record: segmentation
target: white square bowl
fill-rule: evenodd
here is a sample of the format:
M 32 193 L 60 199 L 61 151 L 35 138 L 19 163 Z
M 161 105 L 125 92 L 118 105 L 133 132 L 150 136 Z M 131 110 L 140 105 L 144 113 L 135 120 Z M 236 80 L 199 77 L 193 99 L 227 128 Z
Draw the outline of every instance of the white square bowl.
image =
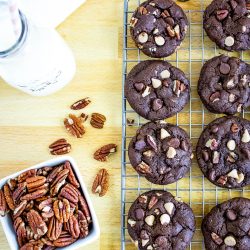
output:
M 85 246 L 98 239 L 100 233 L 100 229 L 96 214 L 95 213 L 94 208 L 91 201 L 86 187 L 82 179 L 80 172 L 74 159 L 68 156 L 64 156 L 62 157 L 58 157 L 48 161 L 43 162 L 6 177 L 0 180 L 0 187 L 1 189 L 8 179 L 14 178 L 26 171 L 32 169 L 36 169 L 40 168 L 44 166 L 49 166 L 54 167 L 66 161 L 69 161 L 80 184 L 83 193 L 88 204 L 92 219 L 92 227 L 90 230 L 89 234 L 86 238 L 82 239 L 78 239 L 77 241 L 67 247 L 59 248 L 65 250 L 73 250 L 83 246 Z M 1 223 L 7 239 L 11 250 L 17 250 L 19 249 L 16 237 L 16 234 L 14 230 L 13 223 L 8 213 L 5 217 L 0 217 Z

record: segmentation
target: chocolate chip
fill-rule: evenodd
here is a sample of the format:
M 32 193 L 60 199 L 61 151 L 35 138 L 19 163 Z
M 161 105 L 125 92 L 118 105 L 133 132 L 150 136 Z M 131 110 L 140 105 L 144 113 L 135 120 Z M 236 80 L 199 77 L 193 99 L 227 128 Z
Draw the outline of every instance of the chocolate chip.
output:
M 135 216 L 138 220 L 142 220 L 144 217 L 145 213 L 143 209 L 139 208 L 135 210 Z
M 209 155 L 207 151 L 203 150 L 202 153 L 203 160 L 205 161 L 205 162 L 209 160 Z
M 243 154 L 245 155 L 246 159 L 250 159 L 250 150 L 246 149 L 242 149 Z
M 228 16 L 228 10 L 219 10 L 216 12 L 216 16 L 219 21 L 223 20 L 224 19 Z
M 181 143 L 181 149 L 185 151 L 188 151 L 188 142 L 187 144 L 186 140 L 182 140 Z
M 149 239 L 149 235 L 147 231 L 146 230 L 142 230 L 140 233 L 140 238 L 144 240 L 145 240 Z
M 165 87 L 169 87 L 170 83 L 170 79 L 164 79 L 162 82 L 162 83 Z
M 165 248 L 169 246 L 167 238 L 164 236 L 159 236 L 155 241 L 155 243 L 158 247 L 166 249 L 168 248 Z
M 157 150 L 157 145 L 155 140 L 152 136 L 148 135 L 147 135 L 146 139 L 147 137 L 147 142 L 156 152 Z
M 175 148 L 178 148 L 180 145 L 180 140 L 177 138 L 172 138 L 167 142 L 168 146 Z
M 213 125 L 211 128 L 211 132 L 213 133 L 217 133 L 219 128 L 217 125 Z
M 228 209 L 226 213 L 227 218 L 232 221 L 236 220 L 237 216 L 235 212 L 231 209 Z
M 154 111 L 157 111 L 161 109 L 163 105 L 163 101 L 162 100 L 157 98 L 158 99 L 154 99 L 152 107 Z
M 212 93 L 209 99 L 212 103 L 213 102 L 219 101 L 220 97 L 220 92 L 216 92 Z
M 230 71 L 230 65 L 226 63 L 223 63 L 223 61 L 220 65 L 219 69 L 222 74 L 227 75 Z
M 136 142 L 135 145 L 135 149 L 137 150 L 141 150 L 146 147 L 146 143 L 142 140 L 140 140 Z
M 140 92 L 141 91 L 143 90 L 145 86 L 144 85 L 143 83 L 135 83 L 134 86 L 136 90 Z

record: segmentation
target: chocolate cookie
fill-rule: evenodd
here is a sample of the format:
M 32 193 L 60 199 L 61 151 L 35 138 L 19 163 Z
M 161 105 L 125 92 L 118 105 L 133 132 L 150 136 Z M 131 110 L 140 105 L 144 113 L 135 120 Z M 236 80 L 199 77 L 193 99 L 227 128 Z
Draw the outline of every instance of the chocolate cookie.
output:
M 213 183 L 218 186 L 228 188 L 239 188 L 250 184 L 250 122 L 247 120 L 239 117 L 231 116 L 227 116 L 216 119 L 207 126 L 202 133 L 199 139 L 196 150 L 198 163 L 204 175 Z
M 212 58 L 203 65 L 200 75 L 200 78 L 198 84 L 198 92 L 203 103 L 210 112 L 217 113 L 234 114 L 249 106 L 250 106 L 250 90 L 249 86 L 250 78 L 250 65 L 235 57 L 230 57 L 223 55 Z
M 203 19 L 204 23 L 204 28 L 207 34 L 210 38 L 213 41 L 222 49 L 229 51 L 240 51 L 250 49 L 250 16 L 249 12 L 250 8 L 250 1 L 240 0 L 213 0 L 211 4 L 205 10 Z
M 192 149 L 191 143 L 186 132 L 179 127 L 171 124 L 156 122 L 158 123 L 150 122 L 138 129 L 136 136 L 133 137 L 128 148 L 128 154 L 131 164 L 138 173 L 139 175 L 144 176 L 149 181 L 156 184 L 162 184 L 160 185 L 169 184 L 175 182 L 184 176 L 189 170 L 191 165 Z
M 205 217 L 202 222 L 202 231 L 204 236 L 205 242 L 205 246 L 207 250 L 231 250 L 235 249 L 240 250 L 250 250 L 250 200 L 246 198 L 233 198 L 214 207 Z
M 172 116 L 183 109 L 183 108 L 189 100 L 190 94 L 190 90 L 189 81 L 181 70 L 173 66 L 169 63 L 165 61 L 155 60 L 148 60 L 139 63 L 131 70 L 126 79 L 125 86 L 125 95 L 130 105 L 138 114 L 147 119 L 152 121 L 164 119 Z
M 188 23 L 187 18 L 181 7 L 176 4 L 171 0 L 149 0 L 141 4 L 134 13 L 131 19 L 130 24 L 130 31 L 132 38 L 135 42 L 138 48 L 142 50 L 145 54 L 151 57 L 157 57 L 155 58 L 165 57 L 173 54 L 180 45 L 184 38 L 187 31 L 187 27 Z
M 177 250 L 183 250 L 187 248 L 193 236 L 195 229 L 195 222 L 194 215 L 191 208 L 177 197 L 173 197 L 171 193 L 164 191 L 153 190 L 142 194 L 136 199 L 130 208 L 128 214 L 128 233 L 138 249 L 143 250 L 164 250 L 168 249 Z

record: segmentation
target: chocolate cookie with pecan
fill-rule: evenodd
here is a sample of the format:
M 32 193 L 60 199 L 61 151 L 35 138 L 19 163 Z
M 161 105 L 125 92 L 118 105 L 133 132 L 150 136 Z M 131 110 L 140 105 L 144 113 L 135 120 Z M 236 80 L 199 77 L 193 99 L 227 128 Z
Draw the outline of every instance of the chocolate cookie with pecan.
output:
M 130 21 L 130 31 L 132 38 L 139 49 L 148 56 L 157 58 L 169 56 L 169 55 L 173 54 L 180 45 L 184 38 L 187 31 L 188 23 L 187 18 L 181 7 L 171 0 L 149 0 L 144 2 L 137 8 L 132 17 Z
M 235 57 L 229 57 L 225 55 L 220 55 L 209 60 L 204 64 L 201 71 L 199 80 L 198 85 L 198 92 L 201 99 L 203 103 L 210 112 L 217 113 L 223 113 L 231 115 L 241 111 L 246 107 L 250 106 L 250 90 L 249 86 L 250 80 L 250 65 Z
M 250 49 L 250 16 L 249 12 L 250 8 L 250 0 L 213 0 L 211 4 L 207 7 L 204 13 L 203 19 L 204 23 L 204 28 L 207 34 L 210 38 L 213 41 L 222 49 L 229 51 L 240 51 Z
M 191 165 L 192 149 L 191 143 L 186 132 L 179 127 L 171 124 L 156 122 L 158 123 L 150 122 L 141 127 L 131 141 L 128 148 L 128 154 L 131 164 L 138 173 L 139 175 L 144 176 L 150 182 L 163 185 L 175 182 L 184 176 L 189 170 Z
M 202 222 L 202 230 L 204 237 L 205 243 L 206 250 L 230 249 L 245 250 L 250 249 L 250 200 L 246 198 L 233 198 L 218 205 L 213 208 L 204 218 Z
M 130 208 L 128 214 L 127 226 L 128 228 L 128 233 L 138 249 L 143 250 L 151 250 L 155 249 L 164 250 L 168 249 L 177 250 L 182 250 L 187 249 L 195 231 L 195 221 L 193 212 L 191 208 L 177 197 L 173 197 L 171 193 L 165 191 L 153 190 L 142 194 L 136 199 Z
M 239 117 L 231 116 L 226 116 L 217 119 L 210 123 L 204 130 L 200 136 L 197 146 L 196 151 L 198 163 L 204 175 L 213 183 L 218 186 L 228 188 L 240 188 L 250 184 L 250 122 L 247 120 Z
M 190 88 L 189 81 L 181 70 L 173 66 L 169 62 L 158 60 L 148 60 L 139 63 L 131 70 L 126 79 L 125 86 L 125 95 L 130 105 L 138 114 L 147 119 L 152 121 L 165 119 L 174 115 L 182 110 L 189 100 L 190 96 Z

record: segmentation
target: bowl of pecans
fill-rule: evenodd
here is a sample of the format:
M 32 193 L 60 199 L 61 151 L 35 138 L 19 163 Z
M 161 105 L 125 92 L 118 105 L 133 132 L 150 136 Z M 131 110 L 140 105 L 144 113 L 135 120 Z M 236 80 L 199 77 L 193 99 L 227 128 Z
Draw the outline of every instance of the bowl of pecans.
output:
M 84 246 L 92 242 L 98 238 L 100 233 L 100 229 L 94 209 L 78 168 L 74 160 L 70 157 L 59 157 L 48 161 L 44 162 L 4 178 L 0 182 L 0 207 L 1 223 L 11 249 L 15 250 L 19 249 L 24 250 L 40 249 L 49 250 L 60 248 L 71 250 Z

